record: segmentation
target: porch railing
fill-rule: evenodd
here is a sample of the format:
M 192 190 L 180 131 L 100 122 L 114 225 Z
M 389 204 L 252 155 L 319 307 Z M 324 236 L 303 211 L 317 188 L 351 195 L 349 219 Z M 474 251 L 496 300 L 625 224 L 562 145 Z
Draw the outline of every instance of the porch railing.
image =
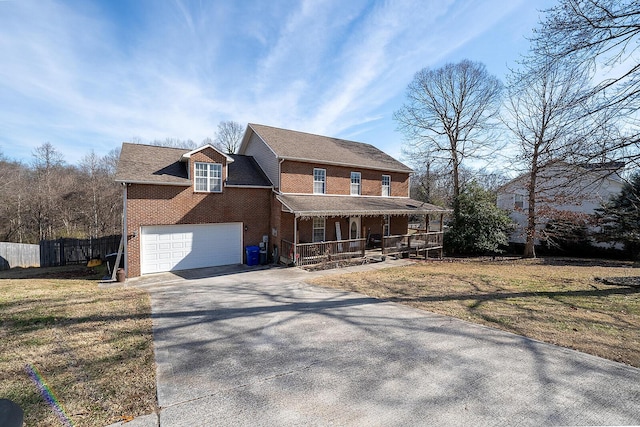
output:
M 286 240 L 281 240 L 281 248 L 280 261 L 286 265 L 294 264 L 300 266 L 319 264 L 325 262 L 365 257 L 366 238 L 324 242 L 295 244 Z M 395 255 L 399 254 L 408 256 L 413 254 L 429 258 L 429 252 L 438 251 L 438 256 L 443 257 L 443 232 L 423 232 L 411 234 L 388 236 L 383 237 L 382 250 L 382 255 Z
M 408 256 L 412 254 L 419 256 L 422 254 L 425 258 L 429 258 L 429 252 L 437 250 L 439 258 L 443 256 L 443 232 L 439 231 L 437 232 L 427 232 L 401 235 L 387 236 L 383 237 L 383 243 L 382 248 L 383 254 L 388 255 L 400 254 Z
M 291 242 L 282 239 L 282 251 L 281 260 L 288 264 L 292 263 L 301 266 L 316 264 L 332 261 L 363 257 L 365 256 L 366 238 L 312 243 L 302 243 L 295 245 Z

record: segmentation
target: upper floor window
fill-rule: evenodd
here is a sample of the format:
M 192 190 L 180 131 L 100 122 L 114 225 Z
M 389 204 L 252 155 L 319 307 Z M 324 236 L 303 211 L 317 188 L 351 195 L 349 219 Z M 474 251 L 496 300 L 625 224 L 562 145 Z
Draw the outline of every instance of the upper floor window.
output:
M 515 194 L 515 201 L 514 206 L 516 210 L 520 210 L 524 209 L 524 195 L 520 194 Z
M 222 192 L 222 164 L 216 163 L 201 163 L 195 162 L 195 191 L 202 192 Z
M 391 176 L 389 175 L 382 175 L 382 196 L 384 196 L 389 197 L 391 193 Z
M 351 179 L 350 194 L 353 195 L 360 195 L 361 193 L 361 173 L 359 172 L 351 172 Z
M 314 177 L 313 188 L 313 194 L 325 194 L 326 190 L 326 170 L 324 169 L 314 168 L 313 173 Z

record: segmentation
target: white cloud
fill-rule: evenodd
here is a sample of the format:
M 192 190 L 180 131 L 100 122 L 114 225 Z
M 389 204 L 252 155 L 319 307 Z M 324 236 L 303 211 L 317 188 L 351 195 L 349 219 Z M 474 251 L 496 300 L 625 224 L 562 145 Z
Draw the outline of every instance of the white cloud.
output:
M 94 147 L 104 148 L 103 153 L 134 136 L 148 140 L 174 137 L 198 141 L 213 134 L 220 119 L 262 123 L 331 135 L 362 135 L 364 139 L 376 134 L 375 130 L 395 128 L 390 116 L 413 74 L 424 66 L 436 65 L 488 30 L 523 2 L 482 1 L 386 2 L 351 1 L 229 2 L 200 3 L 178 0 L 170 3 L 140 0 L 136 2 L 72 4 L 51 0 L 28 0 L 17 2 L 0 2 L 0 118 L 0 149 L 6 154 L 16 145 L 34 147 L 48 140 L 73 162 Z

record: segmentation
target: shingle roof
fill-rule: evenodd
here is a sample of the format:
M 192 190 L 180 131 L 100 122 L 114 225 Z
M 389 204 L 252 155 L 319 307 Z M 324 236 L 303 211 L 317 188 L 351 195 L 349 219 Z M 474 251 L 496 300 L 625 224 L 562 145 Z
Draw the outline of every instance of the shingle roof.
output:
M 163 147 L 139 144 L 123 143 L 115 178 L 116 182 L 141 183 L 171 185 L 181 185 L 188 186 L 193 183 L 188 179 L 187 162 L 180 161 L 182 156 L 190 151 L 186 149 Z M 272 185 L 262 170 L 251 156 L 235 155 L 230 155 L 234 161 L 228 164 L 229 175 L 225 185 L 252 186 L 264 186 L 268 187 Z
M 422 202 L 406 197 L 379 197 L 357 196 L 311 195 L 278 195 L 277 199 L 283 203 L 284 207 L 299 217 L 326 216 L 356 216 L 379 215 L 407 215 L 414 214 L 447 213 L 451 211 L 434 205 Z
M 191 183 L 188 177 L 186 163 L 180 161 L 181 156 L 190 151 L 185 149 L 163 147 L 147 145 L 127 143 L 123 143 L 116 173 L 115 180 L 119 182 L 144 183 L 151 183 L 189 186 Z
M 404 172 L 413 172 L 410 168 L 373 146 L 369 144 L 313 134 L 256 124 L 249 124 L 250 128 L 274 151 L 279 158 L 345 165 L 384 170 Z
M 235 160 L 228 165 L 229 169 L 229 175 L 226 184 L 228 185 L 251 186 L 260 186 L 271 187 L 272 184 L 252 156 L 249 156 L 234 154 L 229 155 Z

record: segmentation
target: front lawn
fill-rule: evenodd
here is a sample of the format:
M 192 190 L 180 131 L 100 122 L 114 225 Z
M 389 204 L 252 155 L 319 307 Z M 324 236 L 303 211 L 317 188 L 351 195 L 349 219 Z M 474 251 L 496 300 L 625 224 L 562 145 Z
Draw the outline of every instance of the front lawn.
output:
M 156 409 L 156 384 L 149 296 L 146 292 L 128 288 L 100 289 L 95 276 L 87 276 L 85 267 L 0 272 L 0 398 L 8 398 L 19 404 L 25 411 L 25 426 L 48 426 L 65 425 L 65 417 L 76 426 L 102 426 L 152 412 Z
M 505 259 L 496 261 L 488 259 L 446 260 L 423 262 L 411 266 L 325 277 L 312 281 L 318 285 L 358 292 L 370 296 L 409 305 L 421 309 L 493 327 L 550 343 L 574 349 L 634 366 L 640 368 L 640 273 L 640 269 L 634 268 L 631 263 L 619 262 L 549 259 Z

